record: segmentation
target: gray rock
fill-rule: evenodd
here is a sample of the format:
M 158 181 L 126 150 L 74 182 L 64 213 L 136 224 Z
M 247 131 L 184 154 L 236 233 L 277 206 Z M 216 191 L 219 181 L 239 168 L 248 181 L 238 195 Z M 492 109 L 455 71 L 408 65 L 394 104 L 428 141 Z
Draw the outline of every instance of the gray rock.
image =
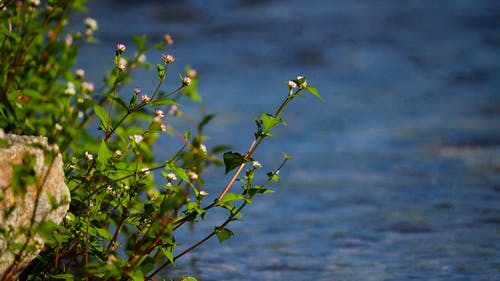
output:
M 64 181 L 64 175 L 62 158 L 57 146 L 49 145 L 45 137 L 25 136 L 5 134 L 0 128 L 0 280 L 14 280 L 22 271 L 37 255 L 43 249 L 44 239 L 30 230 L 37 226 L 42 221 L 50 220 L 58 224 L 62 222 L 69 207 L 70 193 Z M 34 159 L 32 168 L 15 172 L 15 166 L 23 163 L 23 158 L 25 162 L 30 159 Z M 30 172 L 33 180 L 30 182 Z

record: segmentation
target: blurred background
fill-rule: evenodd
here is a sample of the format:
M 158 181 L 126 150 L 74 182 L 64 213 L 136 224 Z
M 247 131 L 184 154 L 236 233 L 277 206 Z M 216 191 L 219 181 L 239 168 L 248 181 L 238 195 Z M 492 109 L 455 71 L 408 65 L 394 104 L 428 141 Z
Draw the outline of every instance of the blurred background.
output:
M 204 280 L 500 280 L 500 0 L 419 1 L 257 0 L 133 0 L 90 0 L 87 15 L 98 20 L 100 43 L 83 48 L 79 64 L 98 85 L 103 73 L 112 66 L 115 44 L 124 43 L 132 55 L 132 35 L 148 34 L 159 41 L 168 32 L 176 43 L 167 51 L 176 57 L 166 89 L 178 85 L 178 75 L 187 63 L 200 72 L 199 88 L 208 112 L 217 113 L 210 130 L 207 146 L 223 143 L 235 144 L 234 150 L 244 152 L 250 143 L 255 125 L 253 118 L 263 112 L 271 113 L 287 93 L 286 81 L 304 74 L 326 100 L 323 104 L 311 96 L 295 101 L 283 117 L 288 126 L 278 128 L 255 156 L 268 172 L 282 160 L 281 151 L 296 157 L 281 173 L 282 181 L 275 186 L 276 193 L 261 197 L 232 228 L 236 236 L 220 245 L 216 239 L 203 246 L 165 273 L 165 277 L 176 278 L 180 275 L 191 275 Z M 138 72 L 132 84 L 148 91 L 154 87 L 156 72 Z M 222 180 L 223 170 L 211 171 L 215 179 L 207 184 L 207 191 L 215 196 Z M 179 250 L 186 247 L 190 239 L 200 239 L 202 233 L 186 231 L 185 237 L 178 238 Z M 160 61 L 160 53 L 150 52 L 147 59 L 154 64 Z M 168 137 L 157 149 L 162 154 L 168 145 Z M 215 218 L 208 231 L 219 222 Z

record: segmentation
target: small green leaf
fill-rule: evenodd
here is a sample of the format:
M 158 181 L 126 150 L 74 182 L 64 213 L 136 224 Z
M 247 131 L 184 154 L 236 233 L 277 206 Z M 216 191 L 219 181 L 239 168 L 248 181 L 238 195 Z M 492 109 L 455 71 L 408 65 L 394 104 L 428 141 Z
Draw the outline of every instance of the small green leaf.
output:
M 112 100 L 117 104 L 123 109 L 126 111 L 128 110 L 128 108 L 126 104 L 121 98 L 116 96 L 108 95 L 108 98 Z
M 189 127 L 184 133 L 184 138 L 185 140 L 189 140 L 191 133 Z
M 292 160 L 295 159 L 291 156 L 286 154 L 287 153 L 282 152 L 282 154 L 286 160 Z
M 307 86 L 303 89 L 309 92 L 315 96 L 315 97 L 324 102 L 324 99 L 323 98 L 319 93 L 315 87 L 311 86 Z
M 133 271 L 129 273 L 128 272 L 128 277 L 129 276 L 131 280 L 136 281 L 143 281 L 144 279 L 144 273 L 139 269 L 137 269 Z
M 277 117 L 272 116 L 274 115 L 266 114 L 261 114 L 260 117 L 262 121 L 262 123 L 264 127 L 264 132 L 268 132 L 275 126 L 281 123 L 284 123 L 281 118 Z
M 37 225 L 35 230 L 38 235 L 44 239 L 45 243 L 49 244 L 53 244 L 57 242 L 53 232 L 57 230 L 59 226 L 50 220 L 46 220 Z
M 135 108 L 137 105 L 138 99 L 138 95 L 136 94 L 134 94 L 131 98 L 129 102 L 130 109 L 131 108 Z
M 246 162 L 245 158 L 240 153 L 234 152 L 228 152 L 224 153 L 223 158 L 225 166 L 225 174 L 229 173 L 230 171 L 239 166 L 243 163 Z
M 103 164 L 109 159 L 113 156 L 113 152 L 109 149 L 105 141 L 103 140 L 102 140 L 100 145 L 98 153 L 97 158 L 98 163 Z
M 107 229 L 101 228 L 95 228 L 95 233 L 99 236 L 107 240 L 111 240 L 113 237 L 113 236 Z M 90 231 L 93 233 L 94 233 L 94 231 Z
M 95 113 L 98 117 L 100 120 L 103 127 L 104 128 L 107 130 L 108 129 L 106 124 L 109 120 L 109 116 L 106 110 L 101 106 L 97 104 L 95 104 L 93 108 Z
M 221 243 L 226 240 L 234 236 L 234 234 L 230 229 L 226 228 L 218 228 L 216 227 L 214 231 L 220 243 Z
M 204 116 L 202 120 L 202 122 L 201 120 L 198 126 L 198 130 L 201 131 L 202 131 L 205 126 L 215 117 L 215 114 L 211 114 Z
M 240 194 L 232 193 L 227 193 L 221 200 L 217 202 L 217 205 L 223 205 L 227 203 L 235 201 L 243 200 L 245 199 L 244 195 Z
M 185 277 L 180 280 L 182 281 L 197 281 L 197 279 L 193 277 Z
M 161 249 L 163 253 L 171 263 L 172 264 L 176 263 L 173 255 L 173 248 L 171 247 L 161 247 Z
M 163 65 L 159 64 L 157 64 L 157 70 L 158 76 L 161 80 L 162 79 L 165 77 L 166 73 L 166 69 Z
M 145 52 L 147 49 L 146 45 L 146 41 L 147 37 L 145 35 L 141 36 L 134 35 L 132 38 L 137 47 L 137 49 L 141 52 Z
M 72 274 L 66 273 L 68 274 L 61 274 L 49 275 L 50 278 L 54 280 L 72 280 L 70 281 L 75 280 L 75 276 Z
M 277 173 L 273 172 L 269 172 L 268 174 L 267 172 L 267 176 L 270 177 L 268 178 L 275 182 L 279 182 L 280 180 L 280 178 Z

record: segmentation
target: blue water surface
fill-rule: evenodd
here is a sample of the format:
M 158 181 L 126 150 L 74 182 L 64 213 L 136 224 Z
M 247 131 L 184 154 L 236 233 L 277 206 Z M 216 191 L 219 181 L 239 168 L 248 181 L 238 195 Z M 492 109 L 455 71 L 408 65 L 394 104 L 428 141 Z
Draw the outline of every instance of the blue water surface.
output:
M 325 99 L 324 104 L 309 96 L 292 104 L 284 116 L 287 126 L 278 128 L 255 156 L 268 171 L 281 162 L 281 150 L 296 158 L 281 171 L 282 181 L 275 186 L 276 193 L 259 198 L 231 228 L 236 236 L 220 245 L 214 238 L 164 273 L 165 279 L 191 275 L 204 280 L 500 280 L 500 1 L 491 0 L 419 1 L 256 0 L 104 1 L 91 0 L 88 15 L 98 19 L 100 44 L 84 47 L 80 64 L 98 84 L 100 75 L 112 65 L 115 44 L 124 42 L 132 53 L 132 35 L 148 34 L 158 40 L 166 33 L 171 33 L 176 43 L 169 50 L 177 59 L 171 70 L 171 89 L 177 82 L 177 76 L 187 63 L 200 72 L 200 88 L 207 111 L 219 113 L 210 126 L 208 146 L 223 143 L 235 144 L 234 149 L 243 152 L 250 143 L 255 125 L 253 118 L 263 112 L 271 113 L 287 93 L 286 80 L 305 74 L 310 84 L 315 85 Z M 215 215 L 193 232 L 187 231 L 177 238 L 180 251 L 203 236 L 198 231 L 210 231 L 223 217 Z M 155 72 L 138 72 L 133 84 L 147 91 L 154 87 Z M 213 172 L 215 180 L 208 181 L 206 189 L 213 196 L 220 188 L 222 170 Z M 168 150 L 168 138 L 156 149 L 160 155 Z M 151 52 L 147 57 L 155 64 L 161 53 Z

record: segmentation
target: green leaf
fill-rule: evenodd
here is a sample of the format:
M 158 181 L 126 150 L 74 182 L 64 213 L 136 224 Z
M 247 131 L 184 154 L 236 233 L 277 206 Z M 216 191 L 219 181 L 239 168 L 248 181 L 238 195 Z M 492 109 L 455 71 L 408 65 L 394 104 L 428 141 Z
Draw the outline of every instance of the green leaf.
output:
M 72 280 L 75 280 L 75 276 L 72 274 L 66 273 L 68 274 L 62 274 L 50 275 L 51 278 L 54 279 Z
M 49 244 L 53 244 L 57 242 L 53 232 L 58 229 L 58 225 L 53 222 L 49 220 L 42 221 L 42 222 L 36 226 L 36 233 L 41 237 L 44 239 L 45 243 Z
M 103 164 L 109 159 L 113 156 L 113 152 L 109 149 L 105 141 L 103 140 L 102 140 L 100 145 L 98 153 L 97 158 L 98 163 Z
M 292 160 L 295 159 L 291 156 L 286 154 L 287 153 L 282 152 L 282 154 L 286 160 Z
M 225 174 L 229 173 L 230 171 L 239 166 L 243 163 L 246 162 L 245 158 L 240 153 L 234 152 L 228 152 L 224 153 L 223 158 L 225 166 Z
M 130 280 L 137 281 L 144 281 L 144 274 L 140 269 L 136 269 L 128 274 L 128 276 L 132 279 Z
M 267 176 L 270 177 L 268 178 L 275 182 L 279 182 L 280 180 L 280 178 L 277 173 L 273 172 L 269 172 L 268 174 L 267 172 Z
M 132 38 L 137 47 L 137 49 L 141 52 L 145 52 L 147 49 L 146 45 L 146 41 L 147 37 L 145 35 L 141 36 L 134 35 Z
M 138 95 L 134 93 L 129 102 L 130 109 L 131 108 L 135 108 L 137 105 L 138 99 Z
M 161 249 L 163 253 L 171 263 L 172 264 L 176 263 L 173 255 L 173 248 L 171 247 L 161 247 Z
M 217 202 L 217 205 L 223 205 L 227 203 L 235 201 L 243 200 L 245 199 L 244 195 L 240 194 L 232 193 L 227 193 L 221 200 Z
M 189 127 L 184 133 L 184 138 L 185 140 L 189 140 L 191 134 L 190 129 Z
M 109 120 L 109 116 L 106 110 L 101 106 L 97 104 L 96 103 L 93 107 L 95 113 L 98 117 L 100 120 L 102 125 L 105 130 L 108 130 L 107 125 L 107 124 Z
M 226 240 L 234 236 L 234 234 L 230 229 L 226 228 L 220 228 L 216 227 L 214 231 L 220 243 L 221 243 Z
M 321 96 L 315 87 L 311 86 L 307 86 L 303 89 L 309 92 L 315 96 L 317 98 L 323 102 L 324 102 L 324 100 L 322 96 Z
M 100 236 L 107 240 L 111 240 L 113 237 L 113 236 L 107 229 L 103 228 L 99 228 L 98 227 L 97 232 L 99 235 Z
M 215 114 L 211 114 L 204 116 L 202 120 L 202 122 L 201 120 L 198 126 L 198 130 L 201 131 L 202 131 L 205 126 L 215 117 Z
M 185 277 L 180 280 L 182 281 L 197 281 L 197 279 L 193 277 Z
M 157 64 L 157 70 L 158 76 L 161 80 L 162 79 L 165 77 L 166 73 L 166 69 L 163 65 L 159 64 Z
M 248 192 L 250 196 L 254 196 L 256 194 L 262 194 L 273 193 L 274 191 L 272 190 L 260 187 L 253 187 L 248 190 Z
M 281 123 L 284 123 L 281 118 L 277 117 L 275 117 L 272 115 L 263 113 L 263 114 L 260 115 L 261 120 L 264 127 L 264 132 L 267 132 L 275 126 Z
M 126 104 L 120 97 L 114 96 L 109 95 L 108 98 L 112 100 L 117 104 L 123 109 L 126 111 L 128 110 L 128 108 Z

